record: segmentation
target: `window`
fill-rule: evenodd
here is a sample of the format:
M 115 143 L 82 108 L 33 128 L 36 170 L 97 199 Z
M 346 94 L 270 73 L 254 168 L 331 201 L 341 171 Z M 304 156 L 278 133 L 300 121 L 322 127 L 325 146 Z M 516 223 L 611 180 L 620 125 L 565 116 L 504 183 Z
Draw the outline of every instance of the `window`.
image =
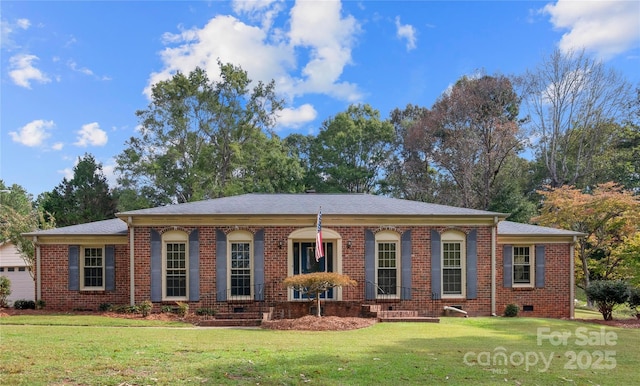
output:
M 399 296 L 400 270 L 399 236 L 396 232 L 384 231 L 376 234 L 376 298 L 396 298 Z
M 460 232 L 451 231 L 445 232 L 442 236 L 442 291 L 443 297 L 465 297 L 465 235 Z
M 533 271 L 532 269 L 533 257 L 531 253 L 533 247 L 527 246 L 514 246 L 513 249 L 513 287 L 522 286 L 524 287 L 533 285 Z
M 81 281 L 83 290 L 104 290 L 104 270 L 105 266 L 104 261 L 104 249 L 101 247 L 83 247 L 81 262 L 82 266 L 81 271 Z
M 253 235 L 250 232 L 242 231 L 233 232 L 228 235 L 229 245 L 228 257 L 229 261 L 229 280 L 230 288 L 229 299 L 250 299 L 253 291 L 252 278 Z
M 162 234 L 163 244 L 163 299 L 170 300 L 188 300 L 187 292 L 189 279 L 188 274 L 188 237 L 186 233 L 181 231 L 169 231 Z
M 8 267 L 8 272 L 13 272 L 15 271 L 15 267 Z
M 18 267 L 18 271 L 20 272 L 24 272 L 26 271 L 26 267 Z

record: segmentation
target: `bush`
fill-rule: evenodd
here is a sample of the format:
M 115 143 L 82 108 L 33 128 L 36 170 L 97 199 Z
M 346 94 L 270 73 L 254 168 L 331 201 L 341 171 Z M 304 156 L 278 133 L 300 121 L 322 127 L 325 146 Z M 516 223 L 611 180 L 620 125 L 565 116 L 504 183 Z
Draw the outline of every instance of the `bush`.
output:
M 518 305 L 514 304 L 511 304 L 507 305 L 504 312 L 504 316 L 507 317 L 515 317 L 518 315 L 519 309 Z
M 153 303 L 149 300 L 144 300 L 138 307 L 143 317 L 144 317 L 148 316 L 153 307 Z
M 35 309 L 36 305 L 35 301 L 31 300 L 19 299 L 21 300 L 16 300 L 14 303 L 14 308 L 22 310 L 27 309 Z
M 189 310 L 189 304 L 184 302 L 176 302 L 176 303 L 178 306 L 177 314 L 181 317 L 185 317 L 188 314 Z
M 35 306 L 36 304 L 36 309 L 41 310 L 45 308 L 46 304 L 46 302 L 44 300 L 40 299 L 41 300 L 37 300 Z
M 603 280 L 601 281 L 594 281 L 589 284 L 585 291 L 589 299 L 595 302 L 600 312 L 603 316 L 604 320 L 612 320 L 612 314 L 614 307 L 627 301 L 628 297 L 628 289 L 625 283 L 619 280 Z
M 627 302 L 632 311 L 633 311 L 637 314 L 640 314 L 638 307 L 640 307 L 640 287 L 630 287 L 628 293 L 628 297 Z
M 197 310 L 196 308 L 195 314 L 201 316 L 214 316 L 216 313 L 216 311 L 210 308 L 198 308 Z
M 164 313 L 173 313 L 173 307 L 168 305 L 163 305 L 161 308 L 161 312 Z
M 101 303 L 99 306 L 99 311 L 104 312 L 111 311 L 112 309 L 112 305 L 109 303 Z
M 0 276 L 0 307 L 8 307 L 7 299 L 8 297 L 11 293 L 11 282 L 8 278 L 4 276 Z

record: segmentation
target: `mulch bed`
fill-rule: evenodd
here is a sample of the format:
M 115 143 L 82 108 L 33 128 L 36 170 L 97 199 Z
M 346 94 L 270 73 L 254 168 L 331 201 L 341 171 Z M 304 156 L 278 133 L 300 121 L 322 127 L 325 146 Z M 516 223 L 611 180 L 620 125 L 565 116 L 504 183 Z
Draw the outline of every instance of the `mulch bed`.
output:
M 305 316 L 297 319 L 284 319 L 268 321 L 262 323 L 262 328 L 277 330 L 335 331 L 351 330 L 369 327 L 378 321 L 374 318 L 343 317 L 329 316 L 318 317 L 314 316 Z M 599 319 L 574 319 L 575 321 L 606 326 L 625 328 L 640 328 L 640 319 L 636 318 L 628 319 L 616 319 L 611 321 L 607 321 Z M 173 321 L 181 321 L 196 324 L 202 319 L 198 315 L 191 314 L 183 318 L 173 313 L 153 313 L 144 318 L 148 320 Z M 13 308 L 0 308 L 0 318 L 9 317 L 15 315 L 37 315 L 58 314 L 62 313 L 51 310 L 17 310 Z M 108 312 L 84 311 L 78 311 L 76 312 L 68 312 L 65 314 L 80 315 L 98 315 L 115 318 L 138 319 L 143 319 L 141 315 L 133 313 L 132 314 Z

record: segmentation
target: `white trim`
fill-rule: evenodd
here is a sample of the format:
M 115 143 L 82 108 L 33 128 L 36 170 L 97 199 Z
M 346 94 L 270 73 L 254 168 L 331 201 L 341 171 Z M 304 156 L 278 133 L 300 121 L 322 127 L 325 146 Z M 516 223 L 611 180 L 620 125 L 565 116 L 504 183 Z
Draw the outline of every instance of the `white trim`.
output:
M 441 287 L 440 289 L 442 299 L 466 299 L 466 293 L 466 236 L 463 232 L 456 230 L 447 230 L 441 234 L 441 257 L 440 255 L 441 262 L 440 283 Z M 461 283 L 461 293 L 457 294 L 444 294 L 444 272 L 445 268 L 444 261 L 444 243 L 460 243 L 460 257 Z
M 239 230 L 228 233 L 227 237 L 227 249 L 226 253 L 227 265 L 227 281 L 228 285 L 227 301 L 240 300 L 252 300 L 254 296 L 254 236 L 251 232 L 244 230 Z M 249 243 L 249 261 L 250 283 L 250 295 L 231 295 L 231 275 L 233 268 L 231 262 L 232 243 Z
M 512 257 L 511 274 L 512 288 L 535 288 L 535 269 L 536 265 L 535 262 L 536 258 L 535 253 L 535 245 L 523 244 L 512 245 Z M 529 248 L 529 283 L 516 283 L 514 278 L 515 266 L 515 248 Z
M 104 291 L 106 282 L 106 250 L 104 245 L 80 245 L 79 257 L 80 285 L 79 284 L 80 291 Z M 102 269 L 102 286 L 85 286 L 85 257 L 86 259 L 85 251 L 88 249 L 102 250 L 100 257 L 102 261 L 101 267 Z
M 401 247 L 400 234 L 393 231 L 385 230 L 375 234 L 375 271 L 376 293 L 376 299 L 400 299 L 402 289 L 401 276 Z M 379 243 L 390 243 L 395 244 L 396 248 L 395 249 L 396 289 L 396 294 L 378 294 L 377 288 L 378 290 L 380 284 L 378 276 L 379 264 Z
M 185 231 L 177 230 L 173 230 L 163 233 L 161 238 L 162 242 L 162 276 L 161 274 L 162 282 L 162 301 L 188 301 L 189 291 L 189 248 L 188 235 Z M 185 285 L 185 296 L 167 296 L 166 293 L 167 265 L 166 267 L 167 259 L 167 243 L 174 243 L 176 244 L 185 243 L 185 278 L 186 276 Z

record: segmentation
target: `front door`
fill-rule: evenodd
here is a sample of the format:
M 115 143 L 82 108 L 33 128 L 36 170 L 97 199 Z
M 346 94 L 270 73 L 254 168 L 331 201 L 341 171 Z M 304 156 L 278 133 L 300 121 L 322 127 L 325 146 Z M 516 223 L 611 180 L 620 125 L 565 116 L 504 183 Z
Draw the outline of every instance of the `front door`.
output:
M 315 257 L 315 242 L 293 242 L 293 275 L 317 272 L 333 272 L 334 266 L 333 242 L 323 242 L 325 256 L 317 261 Z M 293 299 L 308 299 L 309 295 L 294 290 Z M 333 288 L 320 295 L 321 299 L 333 299 Z

